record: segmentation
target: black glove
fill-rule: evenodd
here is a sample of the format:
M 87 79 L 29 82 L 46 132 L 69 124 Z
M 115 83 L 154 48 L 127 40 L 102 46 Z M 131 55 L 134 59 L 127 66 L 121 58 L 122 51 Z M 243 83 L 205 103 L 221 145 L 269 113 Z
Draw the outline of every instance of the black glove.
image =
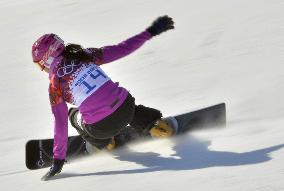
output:
M 153 23 L 150 27 L 147 28 L 147 31 L 153 36 L 155 36 L 161 34 L 161 33 L 171 29 L 174 29 L 174 23 L 171 17 L 169 17 L 166 15 L 164 16 L 158 17 Z
M 55 159 L 54 158 L 53 163 L 51 167 L 47 173 L 42 177 L 42 180 L 46 181 L 47 180 L 56 175 L 60 173 L 63 167 L 65 160 Z

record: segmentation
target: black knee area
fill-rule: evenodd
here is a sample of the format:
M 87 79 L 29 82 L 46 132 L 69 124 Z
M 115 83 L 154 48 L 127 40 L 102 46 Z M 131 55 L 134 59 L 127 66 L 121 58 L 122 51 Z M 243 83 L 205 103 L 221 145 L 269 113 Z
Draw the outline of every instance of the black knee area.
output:
M 111 141 L 111 138 L 107 139 L 96 139 L 87 135 L 83 136 L 82 135 L 83 139 L 84 139 L 89 143 L 94 146 L 98 149 L 100 149 L 100 150 L 105 148 Z
M 160 111 L 156 109 L 151 108 L 143 106 L 144 105 L 138 105 L 137 107 L 136 105 L 134 116 L 132 122 L 129 124 L 134 128 L 143 130 L 148 128 L 153 125 L 156 121 L 162 117 L 162 115 Z

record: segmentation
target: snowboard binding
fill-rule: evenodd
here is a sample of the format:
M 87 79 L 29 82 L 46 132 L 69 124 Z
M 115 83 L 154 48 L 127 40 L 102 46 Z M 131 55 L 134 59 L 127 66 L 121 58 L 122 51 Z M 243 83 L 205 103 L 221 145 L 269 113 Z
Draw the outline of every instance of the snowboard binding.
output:
M 150 128 L 149 132 L 151 136 L 151 137 L 156 138 L 167 138 L 172 136 L 176 134 L 177 132 L 177 126 L 173 125 L 175 124 L 173 120 L 175 119 L 173 118 L 167 118 L 165 119 L 161 119 L 157 120 L 155 124 Z

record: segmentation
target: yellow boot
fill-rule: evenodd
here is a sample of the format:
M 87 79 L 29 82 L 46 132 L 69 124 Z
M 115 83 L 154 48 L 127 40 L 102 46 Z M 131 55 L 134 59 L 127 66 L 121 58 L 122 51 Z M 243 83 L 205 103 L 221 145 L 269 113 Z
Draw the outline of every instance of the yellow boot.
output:
M 116 144 L 114 138 L 112 138 L 110 143 L 106 146 L 106 149 L 109 151 L 113 150 L 116 146 Z
M 158 120 L 155 124 L 154 127 L 150 129 L 150 133 L 152 137 L 161 138 L 166 138 L 171 136 L 174 135 L 174 130 L 165 120 L 161 119 L 162 120 Z

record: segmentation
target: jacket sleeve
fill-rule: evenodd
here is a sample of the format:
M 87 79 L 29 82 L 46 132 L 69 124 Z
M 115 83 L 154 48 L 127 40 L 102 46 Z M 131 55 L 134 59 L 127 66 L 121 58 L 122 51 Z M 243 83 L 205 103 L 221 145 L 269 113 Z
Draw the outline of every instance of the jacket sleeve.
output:
M 53 158 L 56 159 L 65 159 L 67 150 L 68 134 L 68 108 L 66 103 L 63 99 L 62 96 L 62 92 L 58 79 L 54 77 L 52 77 L 50 82 L 49 89 L 49 94 L 51 106 L 51 109 L 54 116 L 54 135 L 53 154 Z
M 139 48 L 148 40 L 152 38 L 152 36 L 149 32 L 145 31 L 144 31 L 116 45 L 106 46 L 103 47 L 98 49 L 92 48 L 87 49 L 92 52 L 95 59 L 96 64 L 100 65 L 108 63 L 117 60 L 130 54 Z

